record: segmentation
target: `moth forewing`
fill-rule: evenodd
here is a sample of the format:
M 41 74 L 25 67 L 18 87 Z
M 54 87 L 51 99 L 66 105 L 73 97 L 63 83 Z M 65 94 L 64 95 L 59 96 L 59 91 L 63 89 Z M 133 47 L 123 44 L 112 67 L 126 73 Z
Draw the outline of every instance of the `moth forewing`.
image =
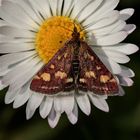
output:
M 81 41 L 81 46 L 79 52 L 79 57 L 81 70 L 79 76 L 79 87 L 81 88 L 83 84 L 84 86 L 86 85 L 88 91 L 91 91 L 96 94 L 117 94 L 119 91 L 118 85 L 117 81 L 113 75 L 105 66 L 98 57 L 88 45 L 86 42 Z
M 68 45 L 70 44 L 65 44 L 64 47 L 59 50 L 48 63 L 35 75 L 31 83 L 30 88 L 32 90 L 36 92 L 37 92 L 50 95 L 58 94 L 59 92 L 67 90 L 70 91 L 72 88 L 73 90 L 73 77 L 70 76 L 71 64 L 72 64 L 73 52 L 73 48 Z

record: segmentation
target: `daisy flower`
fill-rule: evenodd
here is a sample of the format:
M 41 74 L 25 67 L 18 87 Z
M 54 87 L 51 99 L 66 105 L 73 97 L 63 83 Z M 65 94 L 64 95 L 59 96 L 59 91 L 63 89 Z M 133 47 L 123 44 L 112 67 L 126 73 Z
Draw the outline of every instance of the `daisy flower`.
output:
M 131 86 L 133 82 L 130 77 L 134 77 L 134 72 L 129 68 L 121 65 L 130 61 L 128 55 L 135 53 L 139 49 L 136 45 L 128 43 L 121 43 L 127 36 L 135 30 L 136 26 L 132 24 L 126 24 L 126 20 L 130 18 L 134 13 L 134 9 L 129 8 L 120 11 L 114 10 L 118 4 L 119 0 L 49 0 L 3 0 L 0 7 L 0 52 L 3 56 L 0 56 L 0 88 L 1 90 L 9 86 L 8 90 L 5 97 L 5 103 L 8 104 L 13 102 L 13 108 L 17 108 L 23 105 L 27 102 L 26 111 L 26 118 L 30 119 L 33 115 L 38 107 L 39 108 L 39 112 L 42 118 L 47 118 L 49 124 L 53 129 L 57 124 L 61 115 L 61 114 L 65 112 L 69 120 L 74 125 L 78 119 L 78 106 L 85 115 L 89 115 L 91 111 L 91 104 L 95 105 L 98 108 L 103 111 L 108 112 L 109 108 L 106 100 L 108 96 L 106 95 L 98 95 L 85 92 L 81 95 L 71 92 L 67 95 L 62 93 L 54 96 L 50 96 L 32 91 L 30 87 L 31 82 L 36 73 L 46 64 L 47 64 L 60 48 L 62 48 L 67 40 L 71 39 L 73 27 L 74 24 L 79 32 L 80 31 L 80 37 L 84 39 L 108 69 L 117 79 L 119 87 L 119 91 L 118 95 L 123 96 L 124 92 L 121 86 Z

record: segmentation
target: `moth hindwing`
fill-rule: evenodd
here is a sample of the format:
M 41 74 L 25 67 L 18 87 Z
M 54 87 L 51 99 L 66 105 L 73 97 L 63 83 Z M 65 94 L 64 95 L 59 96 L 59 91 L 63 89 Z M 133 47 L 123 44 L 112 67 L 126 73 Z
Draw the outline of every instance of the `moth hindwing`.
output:
M 61 92 L 68 92 L 75 89 L 75 93 L 82 91 L 86 92 L 87 91 L 93 92 L 95 94 L 104 94 L 113 95 L 118 93 L 119 91 L 118 85 L 116 80 L 109 70 L 108 70 L 98 57 L 88 45 L 88 44 L 80 39 L 80 36 L 75 27 L 74 30 L 72 34 L 72 38 L 68 41 L 65 44 L 53 57 L 34 77 L 31 83 L 30 88 L 33 91 L 49 95 L 52 95 L 57 94 Z

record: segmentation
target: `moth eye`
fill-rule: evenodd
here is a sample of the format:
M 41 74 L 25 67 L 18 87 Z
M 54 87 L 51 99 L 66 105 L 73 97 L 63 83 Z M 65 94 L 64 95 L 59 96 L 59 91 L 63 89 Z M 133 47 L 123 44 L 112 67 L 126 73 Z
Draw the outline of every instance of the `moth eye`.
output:
M 62 42 L 63 41 L 59 41 L 60 45 Z

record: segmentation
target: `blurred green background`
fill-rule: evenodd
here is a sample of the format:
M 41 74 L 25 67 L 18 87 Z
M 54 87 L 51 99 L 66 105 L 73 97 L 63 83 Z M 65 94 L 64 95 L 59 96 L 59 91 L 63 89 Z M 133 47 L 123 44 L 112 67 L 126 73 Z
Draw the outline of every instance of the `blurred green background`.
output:
M 79 111 L 79 119 L 77 124 L 73 126 L 69 122 L 65 114 L 63 114 L 60 120 L 58 125 L 55 129 L 51 129 L 48 124 L 47 120 L 43 120 L 39 115 L 38 110 L 32 119 L 26 122 L 25 115 L 25 105 L 20 108 L 15 110 L 12 108 L 12 104 L 8 105 L 4 105 L 4 97 L 5 93 L 4 91 L 0 92 L 0 140 L 56 140 L 60 139 L 62 140 L 66 139 L 69 140 L 73 139 L 88 140 L 140 140 L 140 61 L 140 53 L 138 52 L 130 57 L 132 61 L 126 65 L 131 68 L 135 71 L 136 75 L 134 79 L 135 83 L 132 87 L 125 88 L 126 95 L 122 97 L 111 97 L 107 100 L 110 107 L 110 113 L 105 113 L 99 110 L 92 106 L 92 114 L 88 117 Z M 139 17 L 140 9 L 140 0 L 121 0 L 119 5 L 117 9 L 122 9 L 132 7 L 136 10 L 135 14 L 127 23 L 135 23 L 137 26 L 137 30 L 126 39 L 125 42 L 130 42 L 136 44 L 140 46 L 139 38 L 140 34 L 140 15 Z

